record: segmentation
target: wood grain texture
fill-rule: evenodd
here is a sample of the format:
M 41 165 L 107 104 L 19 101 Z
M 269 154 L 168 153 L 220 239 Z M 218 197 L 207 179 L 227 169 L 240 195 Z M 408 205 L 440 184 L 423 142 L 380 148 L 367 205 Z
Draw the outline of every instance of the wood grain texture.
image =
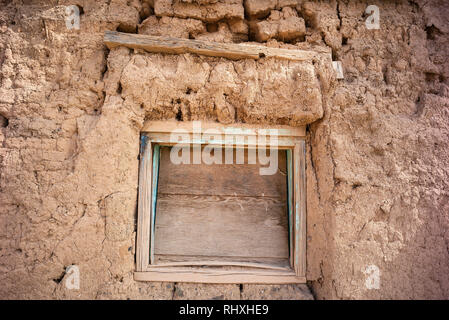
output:
M 206 262 L 212 261 L 217 262 L 221 265 L 237 265 L 241 263 L 246 263 L 254 265 L 267 265 L 278 268 L 287 269 L 292 269 L 288 259 L 283 258 L 251 257 L 235 257 L 213 256 L 200 256 L 178 255 L 161 255 L 155 254 L 155 266 L 157 266 L 174 263 L 178 264 L 187 265 L 203 265 L 213 265 Z
M 145 270 L 149 262 L 150 238 L 150 222 L 151 204 L 152 158 L 152 145 L 147 136 L 142 136 L 141 139 L 140 156 L 139 179 L 138 215 L 137 229 L 136 262 L 136 268 L 139 272 Z
M 292 150 L 286 150 L 286 155 L 287 159 L 286 163 L 287 167 L 287 191 L 288 221 L 289 243 L 290 266 L 294 266 L 294 230 L 293 226 L 294 218 L 294 213 L 295 211 L 293 201 L 293 183 L 294 179 L 293 164 Z
M 287 198 L 286 150 L 275 150 L 278 160 L 276 174 L 264 176 L 259 173 L 260 164 L 255 158 L 255 164 L 248 164 L 248 150 L 241 148 L 243 164 L 175 164 L 170 159 L 171 147 L 161 147 L 160 178 L 156 218 L 155 243 L 155 255 L 187 255 L 196 256 L 235 257 L 235 261 L 247 257 L 275 258 L 282 259 L 288 258 L 288 230 L 286 198 Z M 223 163 L 225 162 L 225 152 L 220 152 L 218 158 Z M 194 150 L 190 149 L 190 162 L 193 162 Z M 235 163 L 236 151 L 231 162 Z
M 138 281 L 189 282 L 196 283 L 223 283 L 234 284 L 249 283 L 272 284 L 305 283 L 306 279 L 303 277 L 297 277 L 293 271 L 287 272 L 272 270 L 268 270 L 260 272 L 252 271 L 242 271 L 205 270 L 195 270 L 191 268 L 176 269 L 170 268 L 161 268 L 157 269 L 149 269 L 145 272 L 134 272 L 134 279 Z
M 300 250 L 299 239 L 299 232 L 300 222 L 299 218 L 300 198 L 300 193 L 299 170 L 299 166 L 300 148 L 298 144 L 296 144 L 293 153 L 293 167 L 294 171 L 293 173 L 295 178 L 293 182 L 294 186 L 294 217 L 293 221 L 294 227 L 294 237 L 293 241 L 294 251 L 293 257 L 294 261 L 294 267 L 296 274 L 299 274 L 299 259 L 300 255 L 299 254 Z
M 155 237 L 155 254 L 195 255 L 249 257 L 269 257 L 288 258 L 288 240 L 286 206 L 285 200 L 269 198 L 215 196 L 168 195 L 163 195 L 158 198 Z
M 215 122 L 205 122 L 201 121 L 200 124 L 201 128 L 201 132 L 214 130 L 219 133 L 238 134 L 242 133 L 246 135 L 257 135 L 266 134 L 272 130 L 276 130 L 279 136 L 300 137 L 305 137 L 306 131 L 306 126 L 294 127 L 283 125 L 271 125 L 268 129 L 266 125 L 248 124 L 242 123 L 227 125 Z M 192 133 L 194 129 L 194 121 L 181 121 L 169 120 L 165 121 L 155 120 L 150 121 L 146 121 L 141 131 L 144 132 L 170 133 L 176 130 L 181 130 L 190 133 Z
M 295 271 L 298 276 L 305 276 L 306 270 L 306 193 L 305 186 L 306 188 L 305 165 L 305 141 L 301 140 L 296 145 L 294 149 L 293 161 L 294 171 L 294 201 L 295 205 L 294 224 L 294 265 Z
M 155 222 L 157 202 L 157 195 L 159 175 L 160 150 L 160 145 L 154 145 L 153 152 L 152 168 L 151 191 L 151 202 L 150 225 L 150 264 L 154 262 L 154 258 L 155 230 Z
M 298 239 L 299 251 L 299 261 L 298 266 L 296 271 L 298 276 L 306 276 L 306 260 L 307 236 L 306 232 L 307 228 L 306 223 L 306 184 L 306 148 L 304 140 L 300 140 L 297 147 L 299 152 L 299 174 L 297 178 L 299 182 L 299 228 L 298 233 L 299 241 Z
M 233 60 L 246 59 L 274 58 L 283 60 L 304 61 L 315 59 L 320 54 L 331 54 L 327 51 L 320 52 L 312 51 L 283 49 L 279 48 L 271 48 L 263 46 L 247 44 L 219 43 L 215 42 L 187 39 L 167 37 L 123 33 L 112 31 L 106 31 L 104 37 L 104 42 L 109 49 L 119 46 L 125 46 L 130 48 L 139 49 L 154 53 L 160 53 L 177 54 L 190 53 L 215 57 L 221 57 Z
M 264 269 L 279 270 L 290 271 L 291 269 L 288 264 L 283 266 L 269 263 L 253 262 L 249 262 L 235 261 L 231 260 L 227 261 L 220 258 L 221 259 L 213 260 L 204 260 L 188 261 L 166 262 L 161 262 L 156 265 L 149 266 L 150 270 L 154 267 L 154 268 L 163 267 L 196 266 L 206 267 L 225 267 L 229 266 L 234 267 L 240 267 L 249 268 Z M 196 257 L 197 259 L 202 257 Z M 285 261 L 284 259 L 280 261 Z
M 158 143 L 166 145 L 176 145 L 183 146 L 181 145 L 199 144 L 203 145 L 204 144 L 215 146 L 232 147 L 255 148 L 261 146 L 271 146 L 275 148 L 282 149 L 293 148 L 297 140 L 295 137 L 279 136 L 275 142 L 271 144 L 269 139 L 267 142 L 260 143 L 256 136 L 244 136 L 244 139 L 236 139 L 230 142 L 227 140 L 230 136 L 215 136 L 213 141 L 207 138 L 196 138 L 194 134 L 183 134 L 180 140 L 177 140 L 181 136 L 174 135 L 174 139 L 170 133 L 163 133 L 149 132 L 145 134 L 155 143 Z M 233 137 L 239 136 L 237 135 Z
M 170 159 L 171 147 L 161 147 L 160 181 L 158 192 L 162 194 L 218 195 L 248 197 L 269 197 L 281 199 L 286 199 L 286 150 L 277 151 L 278 155 L 278 169 L 275 174 L 266 176 L 260 175 L 259 170 L 262 167 L 267 167 L 267 165 L 262 165 L 256 160 L 256 164 L 248 164 L 248 150 L 241 149 L 243 164 L 236 164 L 236 153 L 234 149 L 232 164 L 225 164 L 225 148 L 221 153 L 221 160 L 222 164 L 174 164 Z M 193 163 L 194 153 L 199 153 L 190 147 L 190 163 Z

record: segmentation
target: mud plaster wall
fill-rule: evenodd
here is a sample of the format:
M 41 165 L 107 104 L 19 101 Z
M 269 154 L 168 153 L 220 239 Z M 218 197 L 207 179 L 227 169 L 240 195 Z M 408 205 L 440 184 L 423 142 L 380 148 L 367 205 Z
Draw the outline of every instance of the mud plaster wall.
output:
M 448 9 L 446 1 L 242 1 L 238 0 L 166 1 L 0 1 L 0 298 L 148 298 L 152 299 L 201 298 L 312 298 L 304 286 L 210 285 L 135 282 L 131 276 L 134 270 L 139 132 L 144 121 L 152 119 L 205 119 L 223 122 L 274 123 L 298 125 L 307 114 L 314 123 L 308 126 L 307 188 L 308 192 L 308 283 L 316 298 L 449 298 L 449 292 L 449 164 L 449 116 Z M 108 51 L 102 43 L 105 29 L 229 42 L 260 41 L 274 47 L 308 48 L 318 46 L 331 48 L 333 59 L 342 61 L 346 79 L 337 82 L 323 66 L 314 67 L 316 77 L 310 77 L 310 66 L 300 65 L 285 70 L 300 70 L 305 79 L 319 82 L 319 93 L 307 83 L 278 72 L 272 62 L 235 62 L 192 55 L 162 56 L 120 48 Z M 249 72 L 248 79 L 260 79 L 262 69 L 278 75 L 277 96 L 264 95 L 259 83 L 254 83 L 254 96 L 240 97 L 242 69 Z M 76 4 L 82 9 L 80 30 L 68 30 L 65 25 L 63 5 Z M 64 285 L 65 267 L 72 264 L 80 266 L 81 290 L 68 290 Z M 381 30 L 366 30 L 364 10 L 370 4 L 377 4 L 381 13 Z M 372 264 L 380 268 L 380 289 L 367 290 L 363 269 Z M 311 90 L 309 96 L 298 94 L 301 104 L 288 103 L 288 96 L 295 94 L 296 84 L 304 91 Z M 175 87 L 167 87 L 161 74 L 177 79 Z M 183 76 L 182 63 L 188 70 L 197 69 Z M 141 69 L 146 71 L 146 77 L 138 76 Z M 213 69 L 218 78 L 214 84 Z

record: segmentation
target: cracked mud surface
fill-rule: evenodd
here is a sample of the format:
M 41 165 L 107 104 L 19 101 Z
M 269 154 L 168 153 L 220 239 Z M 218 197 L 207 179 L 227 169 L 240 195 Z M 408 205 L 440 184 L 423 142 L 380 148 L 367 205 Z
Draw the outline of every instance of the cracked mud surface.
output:
M 227 123 L 237 122 L 298 125 L 308 123 L 307 191 L 308 197 L 308 253 L 307 280 L 316 299 L 424 299 L 449 297 L 449 41 L 448 6 L 446 1 L 281 1 L 204 0 L 200 7 L 181 1 L 59 1 L 58 5 L 44 0 L 29 2 L 0 0 L 0 266 L 0 298 L 129 299 L 313 299 L 306 285 L 219 285 L 135 282 L 132 276 L 135 266 L 135 245 L 139 133 L 144 121 L 151 119 L 173 119 L 182 114 L 183 120 L 205 119 Z M 102 44 L 105 29 L 224 42 L 266 41 L 265 46 L 308 49 L 315 46 L 331 49 L 333 59 L 342 62 L 346 78 L 336 81 L 325 67 L 287 64 L 281 73 L 272 62 L 229 61 L 192 55 L 166 56 L 118 48 L 110 51 Z M 67 30 L 64 19 L 65 6 L 74 2 L 82 8 L 80 30 Z M 381 30 L 366 30 L 364 10 L 368 4 L 377 4 L 381 13 Z M 64 286 L 66 266 L 79 265 L 81 290 L 69 290 Z M 375 264 L 380 270 L 380 290 L 367 290 L 364 269 Z M 289 75 L 290 70 L 300 71 L 305 79 L 296 81 Z M 300 88 L 295 104 L 288 99 Z M 301 94 L 311 88 L 310 95 Z

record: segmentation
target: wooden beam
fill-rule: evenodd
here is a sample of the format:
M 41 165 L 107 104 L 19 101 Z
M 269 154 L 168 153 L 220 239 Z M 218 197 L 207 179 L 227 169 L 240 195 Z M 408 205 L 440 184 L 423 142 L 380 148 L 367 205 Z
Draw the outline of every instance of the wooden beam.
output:
M 144 133 L 154 142 L 166 146 L 176 145 L 181 146 L 187 146 L 193 144 L 206 144 L 211 147 L 224 147 L 256 148 L 260 146 L 265 146 L 268 148 L 271 146 L 278 149 L 285 149 L 294 147 L 295 143 L 297 139 L 295 137 L 279 136 L 278 135 L 276 143 L 272 145 L 269 140 L 264 144 L 259 143 L 256 138 L 248 139 L 251 136 L 240 135 L 246 139 L 234 140 L 229 140 L 227 139 L 234 137 L 230 135 L 226 136 L 227 140 L 219 136 L 214 136 L 214 140 L 204 139 L 195 139 L 194 135 L 190 134 L 179 136 L 180 140 L 171 139 L 171 134 L 165 133 Z
M 136 269 L 139 271 L 144 271 L 149 262 L 150 244 L 150 223 L 151 201 L 151 184 L 152 164 L 153 160 L 152 153 L 152 144 L 148 137 L 144 135 L 141 136 L 140 157 L 139 180 L 138 216 L 137 231 Z
M 160 150 L 160 146 L 155 144 L 153 152 L 153 169 L 152 173 L 151 196 L 151 204 L 150 227 L 150 263 L 154 263 L 154 248 L 155 228 L 155 224 L 156 210 L 157 200 L 158 180 L 159 170 Z
M 277 141 L 273 140 L 275 146 L 281 149 L 294 147 L 298 139 L 305 137 L 306 133 L 305 126 L 297 127 L 293 127 L 282 125 L 272 126 L 249 124 L 237 124 L 227 125 L 211 122 L 154 121 L 147 121 L 141 131 L 146 135 L 155 143 L 160 143 L 165 145 L 182 144 L 204 144 L 222 146 L 222 145 L 248 148 L 257 147 L 259 143 L 256 136 L 265 136 L 270 138 L 264 142 L 267 146 L 271 145 L 271 136 L 277 136 Z M 172 133 L 176 133 L 172 138 Z M 213 140 L 208 139 L 213 136 Z
M 140 49 L 155 53 L 181 54 L 190 53 L 215 57 L 221 57 L 233 60 L 246 59 L 275 58 L 277 59 L 299 61 L 309 61 L 321 54 L 330 54 L 330 51 L 323 50 L 311 51 L 292 49 L 272 48 L 264 46 L 249 44 L 220 43 L 207 41 L 155 36 L 123 33 L 112 31 L 106 31 L 104 37 L 104 42 L 109 49 L 119 46 L 124 46 L 135 49 Z
M 224 124 L 216 122 L 204 121 L 178 121 L 172 120 L 162 121 L 156 120 L 154 121 L 146 121 L 141 131 L 144 132 L 170 133 L 176 130 L 182 130 L 191 133 L 196 129 L 200 129 L 203 134 L 206 130 L 209 132 L 216 132 L 224 134 L 235 134 L 256 135 L 263 135 L 270 134 L 270 130 L 276 130 L 279 136 L 304 137 L 306 136 L 306 126 L 294 127 L 283 125 L 275 125 L 253 124 L 240 123 L 228 124 Z M 197 128 L 193 125 L 200 126 Z
M 307 256 L 306 254 L 307 242 L 306 207 L 306 170 L 306 145 L 304 140 L 300 140 L 299 144 L 300 150 L 300 159 L 299 157 L 300 167 L 299 177 L 300 185 L 300 211 L 299 215 L 300 223 L 299 237 L 300 251 L 300 262 L 299 269 L 297 275 L 300 276 L 306 277 L 306 262 Z
M 305 283 L 306 279 L 303 277 L 297 277 L 293 271 L 288 272 L 275 270 L 257 271 L 253 270 L 249 271 L 213 270 L 199 270 L 171 268 L 152 268 L 145 272 L 134 272 L 134 280 L 139 281 L 183 282 L 198 283 L 215 283 L 236 284 L 249 283 L 272 284 Z
M 292 149 L 286 150 L 287 154 L 287 181 L 288 203 L 287 201 L 288 206 L 288 210 L 289 244 L 289 252 L 290 264 L 293 268 L 294 264 L 294 240 L 293 242 L 294 231 L 293 224 L 294 218 L 293 216 L 295 211 L 293 205 L 293 175 Z
M 305 141 L 301 140 L 296 145 L 294 149 L 293 161 L 294 163 L 294 187 L 295 215 L 294 222 L 295 233 L 294 265 L 297 276 L 305 276 L 306 274 L 306 190 L 305 157 Z
M 200 260 L 196 261 L 190 261 L 170 262 L 156 263 L 158 264 L 148 266 L 148 271 L 155 268 L 166 267 L 178 267 L 201 266 L 201 267 L 208 266 L 212 266 L 219 267 L 228 266 L 241 267 L 261 269 L 266 269 L 286 271 L 291 271 L 290 267 L 285 267 L 264 263 L 257 263 L 245 262 L 233 261 L 211 260 Z M 216 258 L 219 259 L 219 257 Z

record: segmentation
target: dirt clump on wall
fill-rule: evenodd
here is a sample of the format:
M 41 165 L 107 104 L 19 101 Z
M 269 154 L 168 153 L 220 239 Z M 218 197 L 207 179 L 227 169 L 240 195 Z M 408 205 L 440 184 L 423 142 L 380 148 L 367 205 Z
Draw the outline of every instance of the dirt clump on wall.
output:
M 0 0 L 0 265 L 0 298 L 205 299 L 424 299 L 449 297 L 449 44 L 448 2 L 444 1 L 381 1 L 221 0 L 111 0 L 36 1 Z M 307 124 L 307 285 L 227 285 L 147 282 L 134 282 L 139 141 L 140 131 L 146 120 L 177 120 L 206 120 L 228 123 L 288 124 L 294 126 Z M 341 61 L 345 78 L 337 81 L 328 60 L 309 63 L 265 59 L 233 61 L 191 54 L 163 55 L 120 47 L 108 50 L 102 41 L 106 30 L 230 43 L 252 43 L 286 49 L 328 50 L 333 61 Z M 64 285 L 67 266 L 79 267 L 80 288 L 72 291 Z M 367 29 L 365 9 L 376 4 L 380 13 L 379 29 Z M 79 29 L 67 22 L 66 7 L 76 4 L 79 14 Z M 378 287 L 368 283 L 374 272 L 379 276 Z

